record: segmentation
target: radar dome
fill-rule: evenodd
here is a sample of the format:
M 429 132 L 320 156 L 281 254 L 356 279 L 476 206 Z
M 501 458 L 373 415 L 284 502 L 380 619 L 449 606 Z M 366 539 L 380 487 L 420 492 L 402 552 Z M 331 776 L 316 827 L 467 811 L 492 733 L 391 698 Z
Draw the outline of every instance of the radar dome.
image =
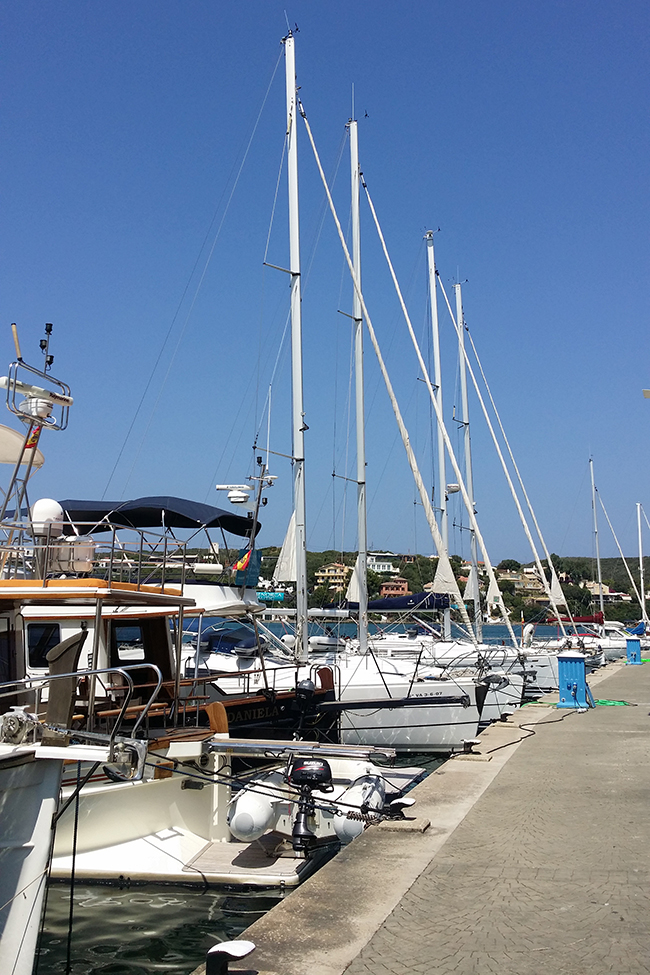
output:
M 47 536 L 55 538 L 62 534 L 64 513 L 60 504 L 55 500 L 46 498 L 37 500 L 32 506 L 30 512 L 30 519 L 32 523 L 32 532 L 33 536 Z

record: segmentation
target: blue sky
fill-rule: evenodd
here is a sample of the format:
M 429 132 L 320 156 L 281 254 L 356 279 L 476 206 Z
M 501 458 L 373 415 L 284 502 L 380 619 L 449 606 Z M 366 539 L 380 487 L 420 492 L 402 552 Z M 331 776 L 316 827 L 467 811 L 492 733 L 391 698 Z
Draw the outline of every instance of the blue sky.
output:
M 251 471 L 251 445 L 260 421 L 274 365 L 271 449 L 290 453 L 288 348 L 281 344 L 289 297 L 286 276 L 262 266 L 268 237 L 268 262 L 286 266 L 288 250 L 284 170 L 272 221 L 284 136 L 284 65 L 278 62 L 287 21 L 298 26 L 296 57 L 301 95 L 346 227 L 349 185 L 346 133 L 354 86 L 362 165 L 418 334 L 426 334 L 425 230 L 436 229 L 436 260 L 446 289 L 462 280 L 465 314 L 550 550 L 569 555 L 593 552 L 588 459 L 593 455 L 599 491 L 626 553 L 636 552 L 636 501 L 648 504 L 650 405 L 640 390 L 650 386 L 648 350 L 648 6 L 640 2 L 408 2 L 173 2 L 1 2 L 2 225 L 0 350 L 7 364 L 13 356 L 9 323 L 17 321 L 25 358 L 36 362 L 44 322 L 54 322 L 54 373 L 70 383 L 75 399 L 67 432 L 42 437 L 46 463 L 30 495 L 89 498 L 173 494 L 220 504 L 214 483 L 241 480 Z M 309 549 L 356 547 L 354 488 L 331 473 L 354 474 L 354 437 L 348 435 L 350 325 L 351 287 L 303 130 L 300 151 Z M 375 549 L 431 552 L 432 548 L 369 342 L 367 346 L 369 541 Z M 366 210 L 362 214 L 364 292 L 425 476 L 431 472 L 427 399 Z M 476 505 L 491 559 L 531 557 L 474 398 L 471 404 Z M 262 543 L 280 545 L 291 508 L 291 474 L 286 461 L 272 462 L 278 478 L 264 513 Z M 458 400 L 457 365 L 451 326 L 442 314 L 447 419 Z M 468 554 L 467 532 L 452 529 L 451 549 Z M 601 554 L 617 552 L 601 515 Z

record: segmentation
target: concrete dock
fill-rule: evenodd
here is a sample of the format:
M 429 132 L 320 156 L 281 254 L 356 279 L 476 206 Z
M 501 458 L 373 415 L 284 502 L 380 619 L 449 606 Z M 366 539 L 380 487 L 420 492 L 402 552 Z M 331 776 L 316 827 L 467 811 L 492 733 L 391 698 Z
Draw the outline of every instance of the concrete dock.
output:
M 258 946 L 245 962 L 231 965 L 231 971 L 275 975 L 398 975 L 407 973 L 529 975 L 588 975 L 650 973 L 650 664 L 635 666 L 611 664 L 588 679 L 595 699 L 625 701 L 634 706 L 598 706 L 585 712 L 555 709 L 552 695 L 483 732 L 476 755 L 450 759 L 414 790 L 413 821 L 371 827 L 322 869 L 243 934 Z

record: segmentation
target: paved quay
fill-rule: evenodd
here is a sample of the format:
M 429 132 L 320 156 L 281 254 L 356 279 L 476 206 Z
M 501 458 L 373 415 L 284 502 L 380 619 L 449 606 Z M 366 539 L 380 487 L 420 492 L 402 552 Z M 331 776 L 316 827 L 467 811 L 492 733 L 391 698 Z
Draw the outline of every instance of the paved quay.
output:
M 476 757 L 457 757 L 447 762 L 414 790 L 414 821 L 371 828 L 243 934 L 257 945 L 254 954 L 230 969 L 270 975 L 401 975 L 408 973 L 528 975 L 585 975 L 650 973 L 650 664 L 632 667 L 618 662 L 588 678 L 595 698 L 630 702 L 633 706 L 600 706 L 583 713 L 555 709 L 551 695 L 483 733 Z

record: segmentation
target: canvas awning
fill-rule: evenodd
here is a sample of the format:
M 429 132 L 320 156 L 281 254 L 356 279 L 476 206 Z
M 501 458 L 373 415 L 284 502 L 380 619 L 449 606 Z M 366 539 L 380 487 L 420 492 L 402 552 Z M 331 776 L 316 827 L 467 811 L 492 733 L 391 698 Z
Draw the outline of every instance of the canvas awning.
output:
M 252 519 L 209 505 L 170 496 L 140 498 L 126 502 L 104 501 L 67 500 L 59 501 L 69 522 L 83 534 L 97 533 L 114 527 L 139 528 L 182 528 L 186 529 L 219 528 L 229 533 L 243 537 L 251 536 Z M 258 522 L 256 535 L 261 527 Z

